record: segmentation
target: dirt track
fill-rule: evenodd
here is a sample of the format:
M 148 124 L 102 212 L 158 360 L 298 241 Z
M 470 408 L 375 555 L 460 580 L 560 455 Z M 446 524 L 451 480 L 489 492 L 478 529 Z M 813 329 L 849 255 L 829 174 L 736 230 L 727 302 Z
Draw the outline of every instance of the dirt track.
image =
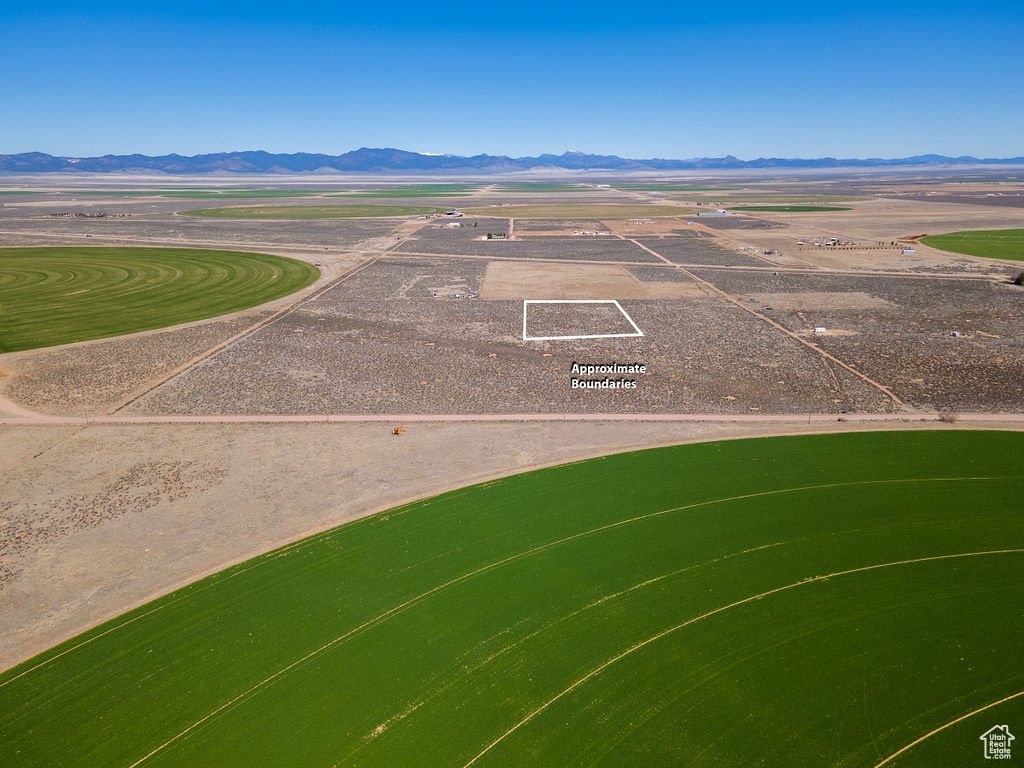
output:
M 648 422 L 671 423 L 758 424 L 825 424 L 835 422 L 882 422 L 899 423 L 910 419 L 933 421 L 940 419 L 938 413 L 910 412 L 888 413 L 852 413 L 839 416 L 826 413 L 811 413 L 806 415 L 754 413 L 748 414 L 658 414 L 642 413 L 620 414 L 583 413 L 465 414 L 249 414 L 122 416 L 117 415 L 90 417 L 52 416 L 28 411 L 0 397 L 0 412 L 7 409 L 20 411 L 20 415 L 0 416 L 0 425 L 15 426 L 50 425 L 77 426 L 169 424 L 227 424 L 392 423 L 396 424 L 411 423 L 582 422 Z M 959 421 L 1006 425 L 1024 423 L 1024 413 L 959 413 L 954 417 Z

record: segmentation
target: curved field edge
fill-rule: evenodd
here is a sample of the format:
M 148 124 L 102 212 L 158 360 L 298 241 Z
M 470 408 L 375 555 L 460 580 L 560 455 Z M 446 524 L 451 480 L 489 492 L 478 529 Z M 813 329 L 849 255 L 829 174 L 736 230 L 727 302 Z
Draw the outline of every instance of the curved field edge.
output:
M 315 266 L 299 260 L 261 253 L 182 248 L 45 247 L 41 248 L 0 248 L 0 306 L 5 311 L 0 326 L 0 353 L 32 349 L 156 329 L 215 317 L 246 309 L 290 295 L 312 284 L 321 274 Z
M 289 219 L 294 220 L 317 219 L 394 217 L 431 215 L 443 212 L 445 208 L 418 206 L 377 205 L 364 205 L 347 204 L 322 206 L 304 205 L 278 206 L 233 206 L 177 211 L 178 215 L 215 218 L 248 219 Z
M 986 230 L 962 231 L 937 235 L 931 235 L 920 238 L 923 244 L 944 251 L 979 257 L 1020 261 L 1024 261 L 1024 229 L 1007 229 L 1003 230 Z
M 873 765 L 925 733 L 1024 687 L 1024 674 L 1007 662 L 1024 652 L 1021 617 L 1005 608 L 1019 598 L 1019 575 L 1024 556 L 1022 433 L 966 432 L 863 433 L 728 441 L 631 452 L 530 472 L 424 499 L 293 543 L 179 590 L 41 654 L 0 676 L 0 757 L 5 765 L 86 764 L 287 764 L 301 753 L 304 765 L 382 765 L 663 764 L 792 764 Z

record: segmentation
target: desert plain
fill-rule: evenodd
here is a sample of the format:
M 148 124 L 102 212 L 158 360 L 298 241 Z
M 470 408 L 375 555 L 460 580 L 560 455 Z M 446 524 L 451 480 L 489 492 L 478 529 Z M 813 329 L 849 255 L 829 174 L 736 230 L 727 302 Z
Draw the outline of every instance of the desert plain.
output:
M 331 218 L 246 218 L 182 215 L 214 202 L 163 197 L 169 184 L 231 184 L 223 179 L 55 177 L 7 178 L 0 208 L 0 247 L 191 247 L 268 253 L 306 261 L 320 269 L 320 278 L 300 292 L 243 311 L 167 328 L 0 355 L 0 625 L 0 667 L 6 668 L 112 616 L 236 562 L 302 536 L 407 501 L 521 470 L 641 447 L 755 435 L 893 428 L 1021 428 L 1024 418 L 1024 288 L 1013 284 L 1024 263 L 939 251 L 920 241 L 926 234 L 1024 227 L 1024 184 L 1011 175 L 889 173 L 687 179 L 708 191 L 642 190 L 643 180 L 566 178 L 568 189 L 472 178 L 473 192 L 457 198 L 382 198 L 398 214 Z M 571 387 L 573 363 L 644 363 L 634 389 L 582 390 Z M 267 178 L 245 184 L 300 188 L 399 187 L 409 179 Z M 274 206 L 367 205 L 367 198 L 275 197 Z M 522 338 L 526 326 L 531 336 L 603 336 L 535 341 Z M 252 207 L 261 201 L 232 198 L 224 206 Z M 524 301 L 601 303 L 528 305 Z M 439 212 L 397 212 L 405 205 Z

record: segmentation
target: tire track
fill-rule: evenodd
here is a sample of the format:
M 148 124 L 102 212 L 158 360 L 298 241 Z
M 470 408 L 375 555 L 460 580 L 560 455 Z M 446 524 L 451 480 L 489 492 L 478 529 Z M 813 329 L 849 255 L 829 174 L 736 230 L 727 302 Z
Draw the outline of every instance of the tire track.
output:
M 706 287 L 735 306 L 747 312 L 780 331 L 799 343 L 818 354 L 826 360 L 840 366 L 883 393 L 898 407 L 905 412 L 909 411 L 913 412 L 890 388 L 869 377 L 818 346 L 804 339 L 778 322 L 748 306 L 712 283 L 699 277 L 689 270 L 668 260 L 660 254 L 635 240 L 629 240 L 639 247 L 655 256 L 667 264 L 674 267 L 698 284 Z
M 792 589 L 832 578 L 885 568 L 941 560 L 999 554 L 1018 554 L 1024 552 L 1022 548 L 971 552 L 923 557 L 866 566 L 809 578 L 748 597 L 710 611 L 669 628 L 629 648 L 600 665 L 539 707 L 535 709 L 491 743 L 461 768 L 469 768 L 506 738 L 540 714 L 553 704 L 620 660 L 674 632 L 728 610 Z
M 874 768 L 881 768 L 903 753 L 930 737 L 953 725 L 998 705 L 1024 695 L 1024 691 L 1021 691 L 974 710 L 939 727 L 910 743 L 877 764 Z

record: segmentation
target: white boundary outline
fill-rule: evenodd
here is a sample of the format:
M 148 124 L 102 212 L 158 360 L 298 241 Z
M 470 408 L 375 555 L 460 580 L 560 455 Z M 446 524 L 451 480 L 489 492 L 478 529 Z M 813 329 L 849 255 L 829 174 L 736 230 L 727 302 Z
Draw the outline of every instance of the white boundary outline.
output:
M 595 339 L 604 338 L 625 338 L 644 337 L 643 333 L 637 325 L 621 306 L 617 300 L 523 300 L 523 341 Z M 613 304 L 622 314 L 636 331 L 635 333 L 608 334 L 532 337 L 527 335 L 527 309 L 529 304 Z

